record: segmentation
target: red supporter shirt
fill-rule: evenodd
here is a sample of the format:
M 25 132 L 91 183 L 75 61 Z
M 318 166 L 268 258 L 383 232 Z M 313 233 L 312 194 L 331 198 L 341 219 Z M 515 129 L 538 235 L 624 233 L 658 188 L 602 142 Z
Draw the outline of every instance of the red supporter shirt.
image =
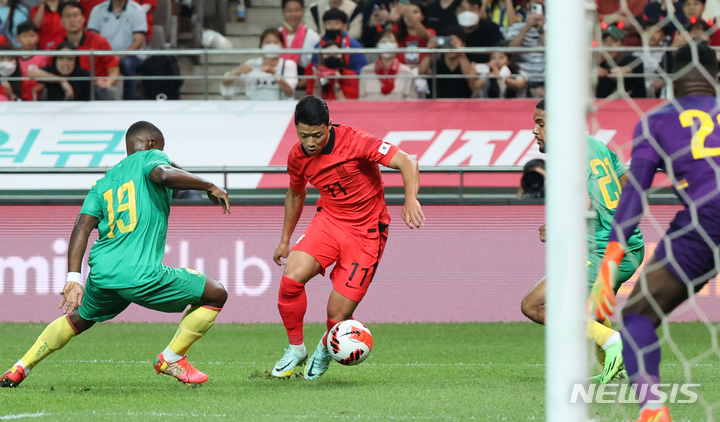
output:
M 146 38 L 148 44 L 152 37 L 153 31 L 154 17 L 153 13 L 157 6 L 157 0 L 137 0 L 136 2 L 141 5 L 149 4 L 151 7 L 147 14 L 147 31 Z
M 383 184 L 378 164 L 388 166 L 399 147 L 384 142 L 370 134 L 346 125 L 333 125 L 328 143 L 318 156 L 309 156 L 299 142 L 293 147 L 288 157 L 288 173 L 290 177 L 290 187 L 295 190 L 302 191 L 308 182 L 321 192 L 316 206 L 322 209 L 322 213 L 347 226 L 351 232 L 366 236 L 370 233 L 378 233 L 378 223 L 389 224 L 390 220 L 385 201 Z
M 340 87 L 346 99 L 359 99 L 359 82 L 357 78 L 357 74 L 353 71 L 343 67 L 340 71 L 342 76 L 355 76 L 355 78 L 349 79 L 340 79 L 339 82 Z M 337 99 L 332 82 L 322 87 L 321 93 L 321 97 L 326 100 L 333 100 Z M 313 91 L 315 86 L 315 78 L 307 79 L 306 88 L 307 95 L 313 95 Z M 305 75 L 315 75 L 317 69 L 315 65 L 310 65 L 305 70 Z
M 93 8 L 107 0 L 78 0 L 81 5 L 83 9 L 83 14 L 85 18 L 85 22 L 84 26 L 86 26 Z
M 84 30 L 84 34 L 77 48 L 79 50 L 112 50 L 111 46 L 105 38 L 101 35 L 91 31 Z M 95 56 L 95 77 L 107 77 L 109 74 L 109 69 L 113 67 L 119 66 L 119 60 L 117 56 L 112 55 L 108 56 Z M 89 56 L 80 56 L 80 66 L 88 71 L 91 71 L 91 62 Z M 67 39 L 67 36 L 62 39 L 56 39 L 57 45 Z
M 57 47 L 56 40 L 64 38 L 66 34 L 66 32 L 60 21 L 60 14 L 56 11 L 51 11 L 46 5 L 42 22 L 39 28 L 39 39 L 37 48 L 41 50 L 53 50 Z M 39 9 L 39 5 L 32 8 L 30 12 L 31 20 L 34 19 L 37 14 Z
M 398 47 L 405 48 L 426 48 L 428 43 L 427 39 L 414 35 L 409 34 L 404 38 L 397 38 Z M 398 53 L 397 57 L 401 63 L 405 64 L 413 68 L 418 67 L 423 58 L 428 55 L 425 53 L 418 53 L 408 52 L 406 53 Z M 437 35 L 433 29 L 428 29 L 429 34 L 433 37 Z

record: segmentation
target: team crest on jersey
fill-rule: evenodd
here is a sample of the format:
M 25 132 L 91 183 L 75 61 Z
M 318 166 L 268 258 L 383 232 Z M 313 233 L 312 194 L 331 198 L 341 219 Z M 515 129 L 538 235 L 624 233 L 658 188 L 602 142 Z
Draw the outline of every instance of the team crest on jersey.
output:
M 387 143 L 383 143 L 380 147 L 378 151 L 381 154 L 386 155 L 388 152 L 391 146 L 391 145 Z
M 342 164 L 336 167 L 336 169 L 337 173 L 342 177 L 348 176 L 348 172 L 347 171 L 344 167 Z

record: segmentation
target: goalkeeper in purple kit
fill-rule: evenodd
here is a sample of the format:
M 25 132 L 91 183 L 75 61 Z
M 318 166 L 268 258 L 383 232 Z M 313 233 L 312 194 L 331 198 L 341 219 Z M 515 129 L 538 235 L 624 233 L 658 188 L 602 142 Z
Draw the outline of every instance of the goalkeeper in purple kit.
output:
M 636 390 L 641 407 L 638 422 L 652 421 L 665 422 L 671 421 L 668 408 L 653 391 L 659 391 L 661 350 L 656 330 L 662 319 L 717 275 L 717 253 L 720 242 L 720 195 L 718 177 L 720 173 L 720 131 L 715 126 L 720 120 L 720 105 L 716 96 L 715 80 L 718 70 L 718 62 L 715 53 L 706 43 L 696 40 L 676 51 L 674 72 L 680 76 L 674 83 L 675 101 L 653 112 L 638 123 L 635 130 L 629 181 L 622 194 L 615 216 L 608 246 L 588 304 L 589 310 L 599 318 L 611 314 L 616 303 L 612 288 L 616 281 L 618 265 L 625 253 L 624 244 L 643 216 L 643 201 L 658 168 L 665 172 L 672 181 L 674 192 L 685 207 L 675 217 L 644 271 L 640 282 L 635 287 L 622 311 L 622 334 L 624 363 L 632 385 Z M 691 65 L 693 70 L 684 72 Z

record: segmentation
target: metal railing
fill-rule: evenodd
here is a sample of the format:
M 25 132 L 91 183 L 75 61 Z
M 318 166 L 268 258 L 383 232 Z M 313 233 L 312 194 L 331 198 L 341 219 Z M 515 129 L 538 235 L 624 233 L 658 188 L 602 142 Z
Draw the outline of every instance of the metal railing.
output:
M 98 78 L 95 74 L 95 57 L 133 55 L 158 56 L 186 56 L 199 58 L 203 70 L 201 75 L 133 76 L 122 76 L 108 79 L 133 80 L 163 80 L 167 81 L 178 80 L 203 80 L 203 98 L 209 99 L 211 90 L 210 81 L 220 81 L 228 77 L 221 75 L 210 75 L 211 57 L 225 55 L 249 56 L 260 57 L 265 52 L 258 48 L 244 49 L 218 50 L 206 49 L 146 50 L 113 51 L 105 50 L 24 51 L 3 51 L 0 55 L 15 57 L 33 55 L 57 57 L 66 56 L 89 56 L 91 65 L 90 77 L 62 78 L 69 81 L 88 80 L 94 84 Z M 544 53 L 545 47 L 467 47 L 463 48 L 404 48 L 388 49 L 366 48 L 350 48 L 342 49 L 343 55 L 393 53 L 430 54 L 432 73 L 417 75 L 392 75 L 388 78 L 399 79 L 429 79 L 433 87 L 431 91 L 434 99 L 437 94 L 437 79 L 464 79 L 474 76 L 461 74 L 438 75 L 435 66 L 437 56 L 448 53 L 489 54 L 493 52 L 504 52 L 510 55 L 534 53 Z M 675 52 L 679 47 L 592 47 L 591 50 L 596 53 L 616 52 Z M 328 51 L 318 48 L 313 49 L 287 49 L 283 52 L 294 54 L 318 54 Z M 377 75 L 353 75 L 339 77 L 336 79 L 377 79 Z M 624 75 L 625 78 L 638 78 L 657 74 L 640 74 Z M 32 80 L 27 77 L 9 77 L 7 81 Z M 299 75 L 298 80 L 314 79 L 315 75 Z M 533 78 L 542 78 L 542 75 L 529 75 Z M 497 77 L 490 74 L 484 76 L 490 79 Z M 237 63 L 238 67 L 242 61 L 238 59 Z M 717 52 L 720 47 L 713 47 Z

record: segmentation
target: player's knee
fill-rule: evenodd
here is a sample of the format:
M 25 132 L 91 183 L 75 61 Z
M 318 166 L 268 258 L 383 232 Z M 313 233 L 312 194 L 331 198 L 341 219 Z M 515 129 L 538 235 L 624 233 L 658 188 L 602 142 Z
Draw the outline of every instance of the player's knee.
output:
M 227 291 L 224 286 L 220 283 L 208 278 L 206 286 L 207 305 L 215 307 L 222 308 L 228 299 L 228 295 Z
M 533 321 L 537 322 L 541 320 L 542 308 L 543 305 L 538 303 L 529 296 L 526 296 L 521 302 L 521 312 L 528 318 Z
M 637 302 L 631 304 L 629 303 L 623 308 L 622 313 L 623 318 L 627 315 L 634 314 L 638 314 L 643 316 L 649 319 L 653 324 L 656 328 L 660 325 L 662 318 L 658 315 L 654 309 L 647 300 L 644 299 Z
M 79 314 L 76 309 L 69 317 L 70 321 L 72 324 L 74 329 L 76 330 L 77 334 L 79 334 L 87 330 L 93 326 L 96 322 L 83 319 Z

